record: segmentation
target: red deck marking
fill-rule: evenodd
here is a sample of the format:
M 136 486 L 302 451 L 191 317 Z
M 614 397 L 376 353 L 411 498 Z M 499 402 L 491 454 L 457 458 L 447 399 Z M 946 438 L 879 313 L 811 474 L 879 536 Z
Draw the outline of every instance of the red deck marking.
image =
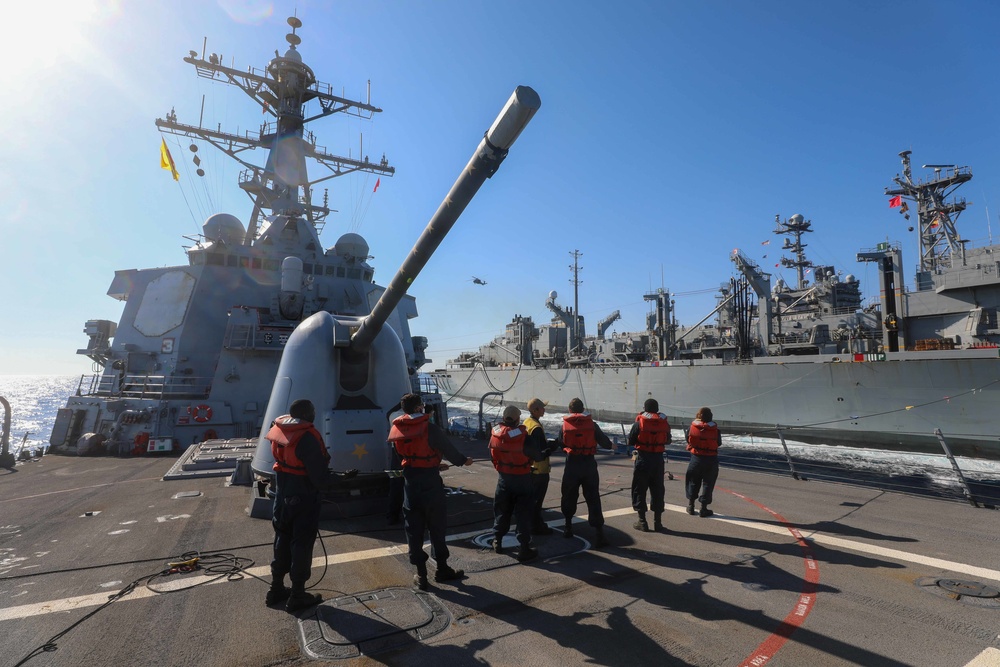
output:
M 766 639 L 741 663 L 741 667 L 759 667 L 766 664 L 783 646 L 809 614 L 814 606 L 819 579 L 819 570 L 809 544 L 797 529 L 781 515 L 760 503 L 739 493 L 719 487 L 723 491 L 742 499 L 769 513 L 787 529 L 802 549 L 805 568 L 804 584 L 798 600 L 795 606 L 770 636 Z

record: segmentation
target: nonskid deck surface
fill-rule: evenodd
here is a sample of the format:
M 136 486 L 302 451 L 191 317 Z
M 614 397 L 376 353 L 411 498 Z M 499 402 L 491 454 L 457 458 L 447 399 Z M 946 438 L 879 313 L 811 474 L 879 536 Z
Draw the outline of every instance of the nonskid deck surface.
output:
M 462 581 L 436 584 L 426 593 L 413 592 L 401 527 L 386 526 L 382 515 L 322 521 L 325 551 L 317 544 L 313 574 L 326 603 L 296 616 L 264 606 L 272 532 L 268 521 L 247 518 L 248 488 L 227 486 L 220 478 L 162 482 L 172 460 L 47 457 L 0 476 L 0 629 L 5 637 L 5 663 L 14 664 L 74 624 L 85 619 L 25 665 L 47 665 L 507 664 L 828 665 L 864 664 L 949 666 L 997 664 L 1000 571 L 996 561 L 1000 513 L 955 502 L 914 497 L 858 487 L 723 469 L 710 519 L 685 514 L 682 463 L 668 462 L 666 533 L 637 533 L 630 498 L 631 462 L 626 456 L 600 456 L 601 487 L 610 548 L 593 549 L 593 528 L 578 520 L 572 540 L 555 534 L 534 538 L 541 558 L 524 565 L 484 547 L 492 522 L 492 499 L 496 478 L 482 442 L 455 441 L 477 463 L 443 473 L 449 492 L 450 565 L 467 570 Z M 129 583 L 162 571 L 189 551 L 237 556 L 237 562 L 219 556 L 216 568 L 158 577 L 103 608 L 99 607 Z M 563 462 L 556 456 L 546 505 L 551 525 L 559 528 L 558 497 Z

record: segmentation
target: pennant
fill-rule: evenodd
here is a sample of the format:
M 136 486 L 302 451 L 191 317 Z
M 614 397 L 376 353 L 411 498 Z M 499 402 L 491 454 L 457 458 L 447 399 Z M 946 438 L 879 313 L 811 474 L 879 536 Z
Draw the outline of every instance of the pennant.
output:
M 762 246 L 766 246 L 770 244 L 770 240 L 766 240 L 762 242 L 761 243 Z
M 377 192 L 378 189 L 380 185 L 380 178 L 378 178 L 374 187 L 373 192 L 373 193 Z
M 170 171 L 174 180 L 179 181 L 179 174 L 177 170 L 173 159 L 163 138 L 161 138 L 160 164 L 161 168 Z
M 893 196 L 889 201 L 889 207 L 891 208 L 900 207 L 902 204 L 901 195 Z

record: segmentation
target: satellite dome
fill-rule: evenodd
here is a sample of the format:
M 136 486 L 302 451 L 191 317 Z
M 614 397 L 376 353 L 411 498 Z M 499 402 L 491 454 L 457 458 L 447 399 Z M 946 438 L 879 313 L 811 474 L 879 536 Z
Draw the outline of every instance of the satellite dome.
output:
M 359 259 L 363 261 L 369 257 L 369 246 L 365 240 L 361 235 L 354 233 L 346 233 L 339 238 L 333 249 L 334 254 L 346 260 Z
M 848 283 L 852 283 L 856 282 L 856 277 L 852 274 L 847 274 L 845 277 L 845 281 Z
M 298 51 L 293 46 L 287 50 L 284 56 L 285 59 L 300 63 L 302 62 L 302 58 Z
M 245 235 L 245 229 L 239 219 L 231 214 L 219 213 L 208 217 L 203 225 L 203 234 L 208 241 L 222 241 L 227 244 L 232 245 L 238 245 L 242 243 Z
M 552 290 L 554 291 L 550 291 L 548 296 L 550 300 L 555 300 L 558 296 L 556 291 Z
M 804 221 L 804 216 L 800 214 L 795 214 L 791 216 L 789 220 L 791 223 L 798 224 Z

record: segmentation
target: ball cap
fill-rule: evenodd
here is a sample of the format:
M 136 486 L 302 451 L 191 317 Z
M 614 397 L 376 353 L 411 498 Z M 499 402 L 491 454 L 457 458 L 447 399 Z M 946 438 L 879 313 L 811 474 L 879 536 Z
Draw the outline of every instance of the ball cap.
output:
M 529 411 L 544 407 L 548 405 L 548 401 L 543 401 L 538 398 L 532 398 L 527 404 L 527 408 Z

